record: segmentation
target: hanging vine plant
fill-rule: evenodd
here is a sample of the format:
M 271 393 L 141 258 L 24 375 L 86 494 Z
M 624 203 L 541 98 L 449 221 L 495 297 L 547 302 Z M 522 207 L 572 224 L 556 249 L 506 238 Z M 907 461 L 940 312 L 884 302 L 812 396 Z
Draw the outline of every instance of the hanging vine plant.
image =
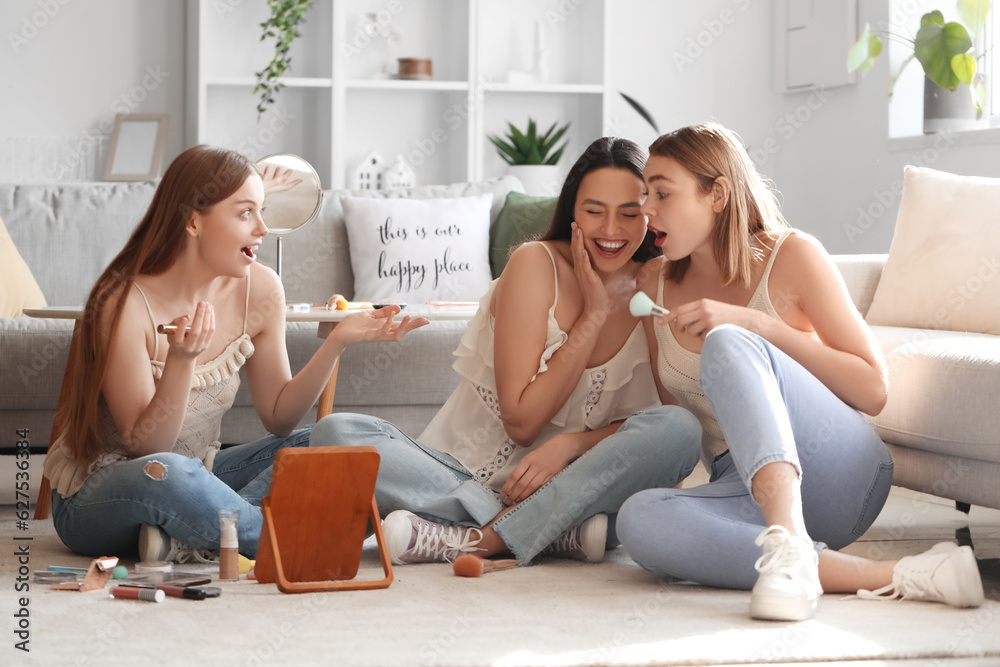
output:
M 259 115 L 264 113 L 275 101 L 275 95 L 283 86 L 279 79 L 289 70 L 291 62 L 288 52 L 295 39 L 301 35 L 297 27 L 305 20 L 305 14 L 312 4 L 312 0 L 266 0 L 271 13 L 268 19 L 260 24 L 263 32 L 260 41 L 270 38 L 276 38 L 275 52 L 271 60 L 263 70 L 256 73 L 257 83 L 253 90 L 254 93 L 261 93 L 257 108 Z

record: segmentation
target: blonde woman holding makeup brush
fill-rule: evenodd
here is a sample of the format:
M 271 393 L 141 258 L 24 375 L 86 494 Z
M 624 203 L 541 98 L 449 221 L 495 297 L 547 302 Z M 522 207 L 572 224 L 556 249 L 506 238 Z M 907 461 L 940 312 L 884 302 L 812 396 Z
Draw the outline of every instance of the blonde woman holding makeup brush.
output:
M 255 556 L 262 519 L 259 503 L 269 486 L 272 459 L 280 448 L 309 445 L 310 429 L 292 430 L 318 398 L 344 348 L 355 342 L 398 339 L 427 320 L 394 320 L 398 306 L 347 316 L 301 371 L 292 376 L 285 346 L 285 300 L 281 282 L 275 272 L 254 262 L 256 251 L 268 231 L 263 218 L 265 185 L 254 164 L 238 152 L 198 145 L 178 155 L 166 172 L 145 215 L 122 250 L 96 282 L 72 341 L 64 388 L 44 469 L 52 484 L 53 524 L 69 549 L 88 555 L 135 553 L 137 542 L 141 560 L 181 560 L 199 556 L 199 550 L 218 548 L 220 537 L 219 510 L 240 510 L 239 550 L 249 557 Z M 243 367 L 261 423 L 272 435 L 253 443 L 219 449 L 220 420 L 233 403 Z M 170 322 L 174 330 L 166 335 L 157 332 L 157 324 Z M 278 187 L 294 187 L 279 177 Z
M 638 287 L 670 313 L 645 322 L 662 401 L 682 403 L 698 415 L 704 431 L 702 459 L 711 474 L 711 482 L 695 488 L 646 490 L 629 499 L 620 510 L 619 535 L 635 561 L 652 571 L 717 587 L 750 589 L 750 615 L 758 619 L 796 621 L 813 617 L 822 592 L 857 592 L 864 597 L 902 597 L 974 608 L 983 602 L 982 584 L 971 549 L 944 542 L 926 553 L 896 561 L 872 561 L 834 551 L 856 540 L 875 520 L 889 493 L 893 467 L 889 452 L 862 413 L 878 414 L 886 403 L 886 362 L 872 334 L 851 301 L 840 274 L 818 241 L 788 227 L 771 192 L 735 135 L 716 123 L 680 128 L 652 143 L 644 174 L 649 195 L 642 209 L 663 256 L 651 261 Z
M 628 140 L 604 138 L 592 143 L 570 170 L 558 200 L 552 226 L 540 242 L 526 243 L 514 251 L 505 269 L 484 296 L 455 355 L 460 384 L 422 434 L 414 440 L 389 423 L 375 417 L 342 413 L 323 418 L 315 427 L 314 438 L 332 444 L 373 445 L 382 457 L 375 491 L 391 555 L 396 564 L 447 561 L 468 550 L 487 556 L 508 552 L 525 563 L 540 554 L 599 562 L 607 546 L 616 545 L 614 516 L 624 499 L 639 489 L 678 484 L 696 465 L 701 430 L 692 414 L 676 406 L 659 406 L 642 325 L 627 309 L 638 271 L 652 250 L 640 208 L 645 194 L 641 176 L 645 155 L 641 148 Z

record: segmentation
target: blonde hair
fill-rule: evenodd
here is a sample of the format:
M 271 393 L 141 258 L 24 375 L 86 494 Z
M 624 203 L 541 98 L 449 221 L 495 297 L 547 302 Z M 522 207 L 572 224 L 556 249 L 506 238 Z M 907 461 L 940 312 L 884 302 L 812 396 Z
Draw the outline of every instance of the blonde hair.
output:
M 695 177 L 703 195 L 709 194 L 720 177 L 725 177 L 731 186 L 722 211 L 718 214 L 712 236 L 712 246 L 726 286 L 737 282 L 750 286 L 753 257 L 760 253 L 751 246 L 751 238 L 761 232 L 771 236 L 789 226 L 780 211 L 775 195 L 768 182 L 758 173 L 740 139 L 731 131 L 716 123 L 705 123 L 682 128 L 658 138 L 649 148 L 650 156 L 666 157 L 676 161 Z M 690 265 L 690 256 L 668 263 L 667 278 L 674 282 L 680 282 Z
M 137 275 L 158 275 L 167 270 L 179 257 L 185 245 L 185 227 L 194 211 L 203 212 L 237 191 L 256 168 L 249 159 L 231 150 L 204 146 L 196 146 L 183 152 L 171 164 L 157 188 L 149 207 L 124 247 L 99 277 L 88 298 L 83 317 L 73 335 L 62 393 L 67 398 L 59 405 L 52 430 L 56 437 L 63 436 L 68 450 L 77 460 L 92 461 L 105 449 L 107 436 L 100 423 L 100 396 L 107 370 L 110 342 L 118 326 L 127 297 Z M 99 329 L 98 323 L 103 321 L 108 328 L 107 336 Z

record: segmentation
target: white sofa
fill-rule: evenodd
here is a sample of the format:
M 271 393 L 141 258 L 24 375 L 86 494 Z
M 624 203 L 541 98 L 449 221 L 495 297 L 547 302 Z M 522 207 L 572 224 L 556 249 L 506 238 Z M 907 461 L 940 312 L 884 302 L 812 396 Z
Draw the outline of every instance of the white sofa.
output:
M 894 484 L 966 504 L 1000 508 L 1000 406 L 997 399 L 1000 386 L 1000 336 L 960 332 L 875 325 L 872 329 L 888 360 L 890 385 L 887 404 L 881 413 L 869 419 L 892 453 L 894 464 Z M 868 313 L 888 255 L 836 255 L 834 259 L 846 281 L 854 303 L 864 316 Z

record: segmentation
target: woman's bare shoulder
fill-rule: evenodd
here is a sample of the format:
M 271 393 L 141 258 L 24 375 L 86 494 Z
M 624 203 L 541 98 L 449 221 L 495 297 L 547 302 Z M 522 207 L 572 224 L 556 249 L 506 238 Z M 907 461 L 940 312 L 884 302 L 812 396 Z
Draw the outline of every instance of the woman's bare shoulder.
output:
M 655 257 L 645 262 L 637 274 L 636 279 L 636 287 L 655 298 L 656 289 L 659 276 L 667 260 L 663 256 Z

